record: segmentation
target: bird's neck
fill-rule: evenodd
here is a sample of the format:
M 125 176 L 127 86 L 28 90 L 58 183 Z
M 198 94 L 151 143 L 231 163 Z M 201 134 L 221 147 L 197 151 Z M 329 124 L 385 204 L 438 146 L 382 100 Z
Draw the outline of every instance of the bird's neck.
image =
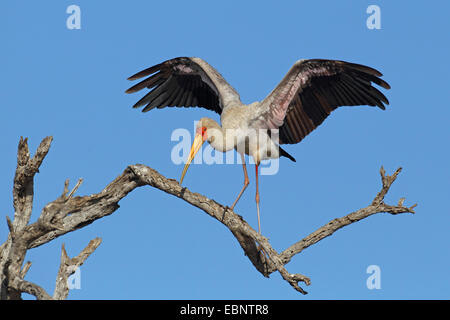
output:
M 233 149 L 235 146 L 235 138 L 225 130 L 218 124 L 213 127 L 208 129 L 208 141 L 215 150 L 223 152 L 226 152 Z

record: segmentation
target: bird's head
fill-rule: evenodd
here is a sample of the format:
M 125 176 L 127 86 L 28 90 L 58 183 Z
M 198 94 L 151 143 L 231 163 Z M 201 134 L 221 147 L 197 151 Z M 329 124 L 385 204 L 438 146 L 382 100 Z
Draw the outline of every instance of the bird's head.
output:
M 181 176 L 180 183 L 181 184 L 183 180 L 188 168 L 190 164 L 201 147 L 205 141 L 212 142 L 216 139 L 218 132 L 222 132 L 221 131 L 220 125 L 214 120 L 205 117 L 199 120 L 196 125 L 196 131 L 194 140 L 186 163 Z

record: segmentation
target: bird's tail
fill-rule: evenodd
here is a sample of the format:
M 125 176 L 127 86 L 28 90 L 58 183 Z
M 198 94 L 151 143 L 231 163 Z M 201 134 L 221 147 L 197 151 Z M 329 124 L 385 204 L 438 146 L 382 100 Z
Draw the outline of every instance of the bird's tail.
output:
M 280 156 L 283 156 L 289 158 L 291 161 L 296 162 L 295 158 L 288 153 L 279 146 Z

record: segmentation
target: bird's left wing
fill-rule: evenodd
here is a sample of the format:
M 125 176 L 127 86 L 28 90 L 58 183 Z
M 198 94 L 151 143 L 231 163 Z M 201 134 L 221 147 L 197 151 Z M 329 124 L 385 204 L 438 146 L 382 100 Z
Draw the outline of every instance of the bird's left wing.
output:
M 199 58 L 178 57 L 173 59 L 168 60 L 139 72 L 127 79 L 133 80 L 148 76 L 150 76 L 128 89 L 125 93 L 133 93 L 145 88 L 152 89 L 132 107 L 137 108 L 145 105 L 142 111 L 146 112 L 156 107 L 160 108 L 176 106 L 177 107 L 202 107 L 216 112 L 221 114 L 222 110 L 226 104 L 234 100 L 240 101 L 239 95 L 211 65 Z
M 252 120 L 254 128 L 279 129 L 279 139 L 281 144 L 290 144 L 299 142 L 325 120 L 332 111 L 341 106 L 351 106 L 362 105 L 377 106 L 385 110 L 384 103 L 389 104 L 388 100 L 379 90 L 372 86 L 372 82 L 386 89 L 390 88 L 389 84 L 379 78 L 383 74 L 372 68 L 358 64 L 335 60 L 311 59 L 296 62 L 279 84 L 256 108 L 255 116 Z

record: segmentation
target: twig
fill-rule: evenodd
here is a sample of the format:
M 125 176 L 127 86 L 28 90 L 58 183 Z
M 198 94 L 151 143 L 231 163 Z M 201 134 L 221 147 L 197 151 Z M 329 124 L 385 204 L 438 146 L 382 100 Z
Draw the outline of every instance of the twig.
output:
M 67 197 L 68 198 L 70 199 L 70 197 L 71 199 L 73 195 L 78 189 L 81 185 L 83 181 L 83 180 L 84 179 L 80 178 L 75 186 L 72 190 Z
M 32 264 L 30 261 L 27 261 L 23 268 L 22 269 L 19 275 L 21 279 L 24 279 L 28 271 Z

